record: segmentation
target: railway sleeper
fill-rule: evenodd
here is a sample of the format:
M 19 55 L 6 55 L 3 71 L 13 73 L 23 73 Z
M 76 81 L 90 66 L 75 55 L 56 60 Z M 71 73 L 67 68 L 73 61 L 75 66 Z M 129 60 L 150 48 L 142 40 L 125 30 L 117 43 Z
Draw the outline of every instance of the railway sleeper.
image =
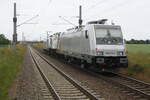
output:
M 72 92 L 68 91 L 63 92 L 65 91 L 59 91 L 59 93 L 66 94 L 64 93 L 71 94 L 81 93 L 81 91 L 77 90 L 79 91 L 70 91 Z
M 58 96 L 63 97 L 80 97 L 78 98 L 88 97 L 84 95 L 85 94 L 79 95 L 72 94 L 74 95 L 66 94 L 61 94 Z
M 71 96 L 66 97 L 68 96 L 60 97 L 60 98 L 65 100 L 68 99 L 70 100 L 75 99 L 75 100 L 78 99 L 80 100 L 85 99 L 89 99 L 84 95 L 82 96 L 75 96 L 69 97 Z
M 73 87 L 55 87 L 55 89 L 60 90 L 74 90 L 72 91 L 77 90 L 79 90 L 77 88 Z

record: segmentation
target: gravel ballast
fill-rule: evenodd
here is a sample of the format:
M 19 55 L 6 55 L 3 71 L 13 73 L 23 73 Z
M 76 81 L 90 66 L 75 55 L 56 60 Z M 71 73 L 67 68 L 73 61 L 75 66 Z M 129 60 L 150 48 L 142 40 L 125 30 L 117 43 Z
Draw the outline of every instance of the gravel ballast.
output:
M 43 100 L 41 95 L 40 90 L 39 84 L 38 84 L 36 75 L 33 67 L 36 67 L 33 64 L 32 59 L 31 61 L 31 57 L 29 53 L 29 51 L 28 49 L 25 53 L 24 57 L 24 61 L 23 62 L 21 71 L 18 77 L 17 90 L 16 100 Z

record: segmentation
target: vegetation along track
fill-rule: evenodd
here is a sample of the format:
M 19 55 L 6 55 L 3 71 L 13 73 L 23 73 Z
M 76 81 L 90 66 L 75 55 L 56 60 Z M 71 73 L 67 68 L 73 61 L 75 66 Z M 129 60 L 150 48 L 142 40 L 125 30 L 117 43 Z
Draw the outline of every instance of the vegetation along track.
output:
M 90 89 L 88 87 L 84 87 L 79 84 L 79 81 L 78 83 L 70 77 L 60 70 L 52 63 L 42 56 L 36 51 L 34 50 L 30 47 L 30 52 L 35 63 L 38 68 L 39 71 L 47 86 L 49 90 L 51 95 L 52 95 L 53 99 L 58 100 L 76 100 L 105 100 L 102 98 Z M 51 96 L 48 98 L 52 99 Z

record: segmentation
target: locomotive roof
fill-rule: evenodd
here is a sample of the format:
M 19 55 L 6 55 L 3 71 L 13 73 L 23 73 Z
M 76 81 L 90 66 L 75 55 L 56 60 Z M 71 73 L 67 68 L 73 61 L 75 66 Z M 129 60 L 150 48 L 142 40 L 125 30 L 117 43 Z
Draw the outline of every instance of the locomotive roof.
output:
M 120 26 L 118 25 L 109 25 L 97 24 L 93 24 L 95 28 L 120 28 Z
M 121 27 L 118 25 L 113 25 L 99 24 L 87 24 L 85 25 L 80 28 L 78 27 L 67 29 L 65 33 L 70 33 L 80 31 L 83 29 L 84 31 L 84 28 L 88 26 L 88 27 L 92 26 L 93 27 L 94 26 L 96 28 L 106 28 L 104 29 L 110 28 L 114 28 L 119 29 Z

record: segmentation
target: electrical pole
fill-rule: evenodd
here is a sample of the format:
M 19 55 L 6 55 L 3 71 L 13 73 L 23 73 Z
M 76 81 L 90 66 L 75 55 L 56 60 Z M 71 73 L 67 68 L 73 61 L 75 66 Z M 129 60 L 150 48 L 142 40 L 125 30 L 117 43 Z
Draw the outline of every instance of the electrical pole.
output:
M 48 41 L 49 35 L 47 30 L 47 46 L 48 48 L 48 44 L 49 40 Z
M 25 37 L 23 31 L 22 34 L 22 44 L 25 44 Z
M 83 23 L 82 18 L 82 6 L 80 4 L 79 9 L 79 28 L 83 27 L 82 26 L 82 21 Z
M 14 29 L 13 34 L 13 46 L 16 47 L 17 39 L 17 23 L 16 10 L 16 3 L 14 3 L 14 11 L 13 24 Z

